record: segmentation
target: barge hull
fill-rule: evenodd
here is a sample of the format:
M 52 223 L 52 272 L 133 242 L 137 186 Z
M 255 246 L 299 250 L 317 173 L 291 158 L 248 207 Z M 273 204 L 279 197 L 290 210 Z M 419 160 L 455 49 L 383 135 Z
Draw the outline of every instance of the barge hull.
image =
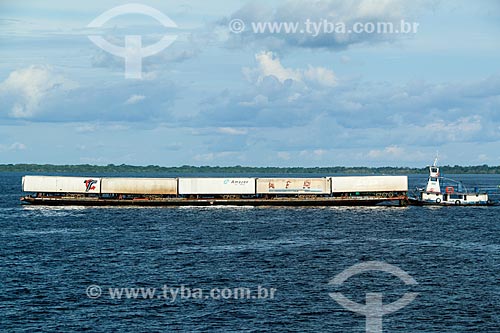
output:
M 387 202 L 391 202 L 401 206 L 405 206 L 408 198 L 404 196 L 388 198 L 373 198 L 369 197 L 357 198 L 334 198 L 298 199 L 291 198 L 281 199 L 188 199 L 180 198 L 158 199 L 141 199 L 129 200 L 121 199 L 65 198 L 33 197 L 28 196 L 20 199 L 24 203 L 35 205 L 56 206 L 147 206 L 151 207 L 172 206 L 273 206 L 315 206 L 319 207 L 324 206 L 372 206 Z

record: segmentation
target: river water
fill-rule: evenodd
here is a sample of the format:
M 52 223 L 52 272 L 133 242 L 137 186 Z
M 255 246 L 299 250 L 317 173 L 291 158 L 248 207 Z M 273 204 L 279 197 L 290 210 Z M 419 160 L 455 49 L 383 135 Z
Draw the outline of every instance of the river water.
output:
M 381 293 L 383 304 L 393 303 L 411 291 L 419 295 L 405 307 L 382 316 L 383 332 L 500 332 L 500 207 L 365 207 L 285 208 L 219 207 L 150 208 L 34 207 L 20 205 L 20 173 L 2 173 L 0 179 L 0 330 L 7 332 L 59 331 L 126 332 L 154 332 L 179 330 L 191 332 L 365 332 L 366 315 L 349 311 L 331 297 L 329 293 L 341 293 L 356 303 L 365 304 L 368 293 Z M 416 284 L 407 284 L 392 272 L 358 272 L 340 284 L 328 284 L 340 273 L 356 264 L 375 264 L 399 268 L 413 278 Z M 500 184 L 500 175 L 470 176 L 460 176 L 466 182 L 493 188 Z M 411 187 L 426 180 L 424 175 L 410 177 Z M 239 296 L 237 290 L 246 290 Z

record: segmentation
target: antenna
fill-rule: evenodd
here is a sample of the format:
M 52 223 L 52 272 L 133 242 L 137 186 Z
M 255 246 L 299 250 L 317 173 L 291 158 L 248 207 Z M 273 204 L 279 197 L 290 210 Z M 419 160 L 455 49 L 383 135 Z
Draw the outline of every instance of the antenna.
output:
M 439 150 L 438 152 L 437 150 L 435 159 L 433 165 L 433 166 L 437 166 L 437 164 L 439 156 Z

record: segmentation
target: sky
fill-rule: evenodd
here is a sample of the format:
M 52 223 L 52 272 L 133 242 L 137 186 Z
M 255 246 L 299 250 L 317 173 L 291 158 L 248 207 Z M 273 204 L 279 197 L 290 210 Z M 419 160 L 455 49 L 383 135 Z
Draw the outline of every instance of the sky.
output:
M 0 0 L 0 163 L 98 164 L 250 166 L 399 166 L 422 167 L 431 163 L 438 151 L 441 165 L 500 165 L 500 2 L 492 0 L 466 1 L 329 0 L 235 1 L 87 1 L 83 4 L 57 0 Z M 368 28 L 380 23 L 390 23 L 399 28 L 402 20 L 417 27 L 407 33 L 352 31 L 355 24 Z M 282 24 L 298 24 L 298 31 L 255 31 L 256 24 Z M 93 42 L 88 36 L 97 36 L 115 48 L 114 54 Z M 164 48 L 151 50 L 165 39 L 170 41 Z

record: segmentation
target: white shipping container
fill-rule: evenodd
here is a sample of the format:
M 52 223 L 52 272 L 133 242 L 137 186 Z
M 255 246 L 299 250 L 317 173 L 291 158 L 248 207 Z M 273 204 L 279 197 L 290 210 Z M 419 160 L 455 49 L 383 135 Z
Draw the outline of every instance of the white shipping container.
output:
M 255 194 L 255 178 L 179 178 L 178 186 L 179 194 L 183 195 L 196 194 L 206 194 L 210 195 L 221 194 Z
M 152 194 L 159 195 L 164 194 L 173 195 L 177 194 L 177 178 L 102 178 L 101 183 L 101 193 L 106 194 Z
M 53 193 L 91 193 L 100 194 L 100 178 L 86 177 L 70 177 L 48 176 L 24 176 L 22 180 L 24 192 Z
M 408 176 L 361 176 L 357 177 L 353 176 L 354 177 L 331 177 L 332 193 L 364 192 L 387 192 L 389 191 L 408 192 Z
M 260 194 L 330 194 L 330 178 L 257 178 L 257 193 Z

